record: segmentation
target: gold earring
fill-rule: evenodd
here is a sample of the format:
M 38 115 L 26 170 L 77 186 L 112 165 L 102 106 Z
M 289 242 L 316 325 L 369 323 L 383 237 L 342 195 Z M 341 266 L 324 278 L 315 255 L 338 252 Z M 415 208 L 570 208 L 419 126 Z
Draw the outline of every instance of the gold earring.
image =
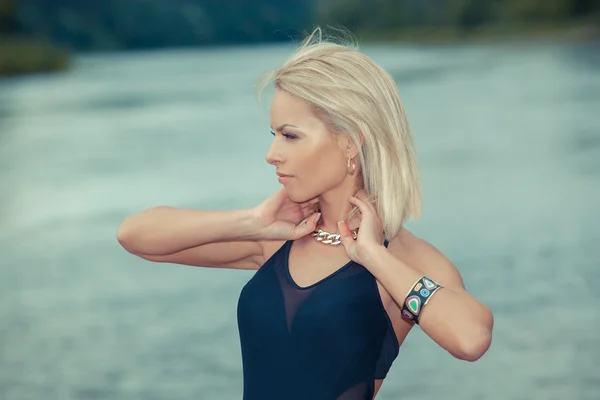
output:
M 350 175 L 354 175 L 354 174 L 356 170 L 356 164 L 351 160 L 353 159 L 349 158 L 347 160 L 347 173 Z

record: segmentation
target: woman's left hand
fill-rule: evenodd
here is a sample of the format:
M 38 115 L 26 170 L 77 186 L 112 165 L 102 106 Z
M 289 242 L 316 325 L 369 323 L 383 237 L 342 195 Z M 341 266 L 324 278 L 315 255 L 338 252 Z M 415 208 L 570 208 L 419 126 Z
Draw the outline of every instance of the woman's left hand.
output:
M 359 264 L 364 265 L 367 254 L 372 250 L 383 244 L 383 227 L 380 219 L 374 206 L 364 201 L 364 195 L 359 194 L 355 197 L 349 197 L 350 203 L 358 207 L 362 215 L 356 241 L 353 239 L 350 229 L 344 221 L 338 222 L 338 228 L 341 236 L 341 240 L 349 258 Z

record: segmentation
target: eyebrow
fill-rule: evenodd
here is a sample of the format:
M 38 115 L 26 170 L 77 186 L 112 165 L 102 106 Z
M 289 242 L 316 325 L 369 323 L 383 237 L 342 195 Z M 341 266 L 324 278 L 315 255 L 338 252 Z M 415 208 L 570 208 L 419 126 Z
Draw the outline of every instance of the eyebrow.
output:
M 291 124 L 285 123 L 287 124 L 284 124 L 275 129 L 277 131 L 282 131 L 284 128 L 289 127 L 300 129 L 298 127 Z

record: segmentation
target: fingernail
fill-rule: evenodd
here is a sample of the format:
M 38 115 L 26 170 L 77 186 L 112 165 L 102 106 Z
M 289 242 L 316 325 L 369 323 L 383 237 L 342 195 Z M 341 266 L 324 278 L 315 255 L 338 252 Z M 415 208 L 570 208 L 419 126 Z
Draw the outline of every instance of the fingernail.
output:
M 315 214 L 317 215 L 315 222 L 315 223 L 318 222 L 321 216 L 321 213 L 320 213 Z

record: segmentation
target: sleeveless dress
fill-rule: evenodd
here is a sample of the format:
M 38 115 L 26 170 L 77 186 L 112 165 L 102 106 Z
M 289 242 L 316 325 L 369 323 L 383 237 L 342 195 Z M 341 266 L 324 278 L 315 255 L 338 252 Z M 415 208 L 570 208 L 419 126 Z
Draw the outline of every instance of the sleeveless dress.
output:
M 383 306 L 375 277 L 361 265 L 351 261 L 329 276 L 308 287 L 300 287 L 293 280 L 289 271 L 288 258 L 293 241 L 287 241 L 255 274 L 242 289 L 238 302 L 237 315 L 243 366 L 243 400 L 371 400 L 374 393 L 374 380 L 384 378 L 398 354 L 399 346 L 390 320 Z

